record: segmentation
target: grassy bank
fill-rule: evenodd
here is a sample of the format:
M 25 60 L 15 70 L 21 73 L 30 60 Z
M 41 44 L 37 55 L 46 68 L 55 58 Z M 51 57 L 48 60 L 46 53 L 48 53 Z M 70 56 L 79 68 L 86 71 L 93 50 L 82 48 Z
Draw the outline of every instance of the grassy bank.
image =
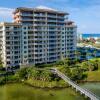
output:
M 63 88 L 68 87 L 68 84 L 66 83 L 62 80 L 58 81 L 59 82 L 55 81 L 50 82 L 46 81 L 36 80 L 28 79 L 30 80 L 26 80 L 25 83 L 26 84 L 34 87 L 47 88 Z
M 100 82 L 100 70 L 96 70 L 98 71 L 94 71 L 88 72 L 90 71 L 86 72 L 84 73 L 87 74 L 87 78 L 83 81 L 94 82 Z
M 26 67 L 28 68 L 23 68 L 18 70 L 14 75 L 8 75 L 0 77 L 0 85 L 2 85 L 10 83 L 18 83 L 16 82 L 26 83 L 26 84 L 34 87 L 47 88 L 61 88 L 68 87 L 68 84 L 66 83 L 60 78 L 56 75 L 51 72 L 52 71 L 47 70 L 43 69 L 45 70 L 39 70 L 32 67 Z

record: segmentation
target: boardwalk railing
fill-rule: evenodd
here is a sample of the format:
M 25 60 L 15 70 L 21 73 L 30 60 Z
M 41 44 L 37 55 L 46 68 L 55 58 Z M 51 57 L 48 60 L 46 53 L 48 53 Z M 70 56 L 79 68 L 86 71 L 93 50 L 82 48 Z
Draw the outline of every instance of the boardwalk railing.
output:
M 66 81 L 64 82 L 66 82 L 71 86 L 77 90 L 75 91 L 79 91 L 82 95 L 83 94 L 87 97 L 91 99 L 89 100 L 100 100 L 100 98 L 90 91 L 86 89 L 81 87 L 77 84 L 74 82 L 69 78 L 61 72 L 55 68 L 54 69 L 53 67 L 52 72 L 55 73 L 64 80 Z

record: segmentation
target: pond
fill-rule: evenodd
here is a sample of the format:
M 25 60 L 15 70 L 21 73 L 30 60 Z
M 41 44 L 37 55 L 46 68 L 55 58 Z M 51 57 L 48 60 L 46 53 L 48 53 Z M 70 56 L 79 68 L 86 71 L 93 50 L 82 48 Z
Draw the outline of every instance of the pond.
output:
M 0 100 L 84 100 L 84 97 L 77 93 L 73 90 L 71 88 L 61 89 L 41 89 L 32 87 L 22 84 L 7 84 L 9 85 L 0 86 Z
M 94 93 L 98 96 L 100 97 L 100 83 L 84 83 L 86 84 L 82 84 L 81 86 L 87 89 L 88 89 Z

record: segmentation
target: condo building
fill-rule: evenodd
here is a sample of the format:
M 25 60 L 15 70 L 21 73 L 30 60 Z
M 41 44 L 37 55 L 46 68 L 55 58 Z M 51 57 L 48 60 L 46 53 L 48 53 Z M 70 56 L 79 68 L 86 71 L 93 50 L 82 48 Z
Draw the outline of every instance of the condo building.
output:
M 68 16 L 69 14 L 64 12 L 55 10 L 50 8 L 45 7 L 29 8 L 25 8 L 21 7 L 14 10 L 16 11 L 13 12 L 14 22 L 12 23 L 8 23 L 4 22 L 0 23 L 0 51 L 3 64 L 4 67 L 17 66 L 28 66 L 38 64 L 55 62 L 61 59 L 63 55 L 64 58 L 68 57 L 72 59 L 76 58 L 75 57 L 76 44 L 77 36 L 77 27 L 73 22 L 68 20 Z

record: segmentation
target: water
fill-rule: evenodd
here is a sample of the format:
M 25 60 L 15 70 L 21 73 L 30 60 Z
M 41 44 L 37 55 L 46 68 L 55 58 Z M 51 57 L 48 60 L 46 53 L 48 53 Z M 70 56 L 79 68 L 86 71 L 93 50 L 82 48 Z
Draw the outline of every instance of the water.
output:
M 90 90 L 98 96 L 100 97 L 100 83 L 84 83 L 86 84 L 82 84 L 81 86 Z
M 55 89 L 49 90 L 51 89 L 39 89 L 27 86 L 28 85 L 18 84 L 8 84 L 10 85 L 0 86 L 0 100 L 84 100 L 84 98 L 79 94 L 75 92 L 70 88 L 62 89 L 59 90 Z
M 84 38 L 91 38 L 92 37 L 93 38 L 97 38 L 95 37 L 100 38 L 100 33 L 83 33 L 82 36 Z

